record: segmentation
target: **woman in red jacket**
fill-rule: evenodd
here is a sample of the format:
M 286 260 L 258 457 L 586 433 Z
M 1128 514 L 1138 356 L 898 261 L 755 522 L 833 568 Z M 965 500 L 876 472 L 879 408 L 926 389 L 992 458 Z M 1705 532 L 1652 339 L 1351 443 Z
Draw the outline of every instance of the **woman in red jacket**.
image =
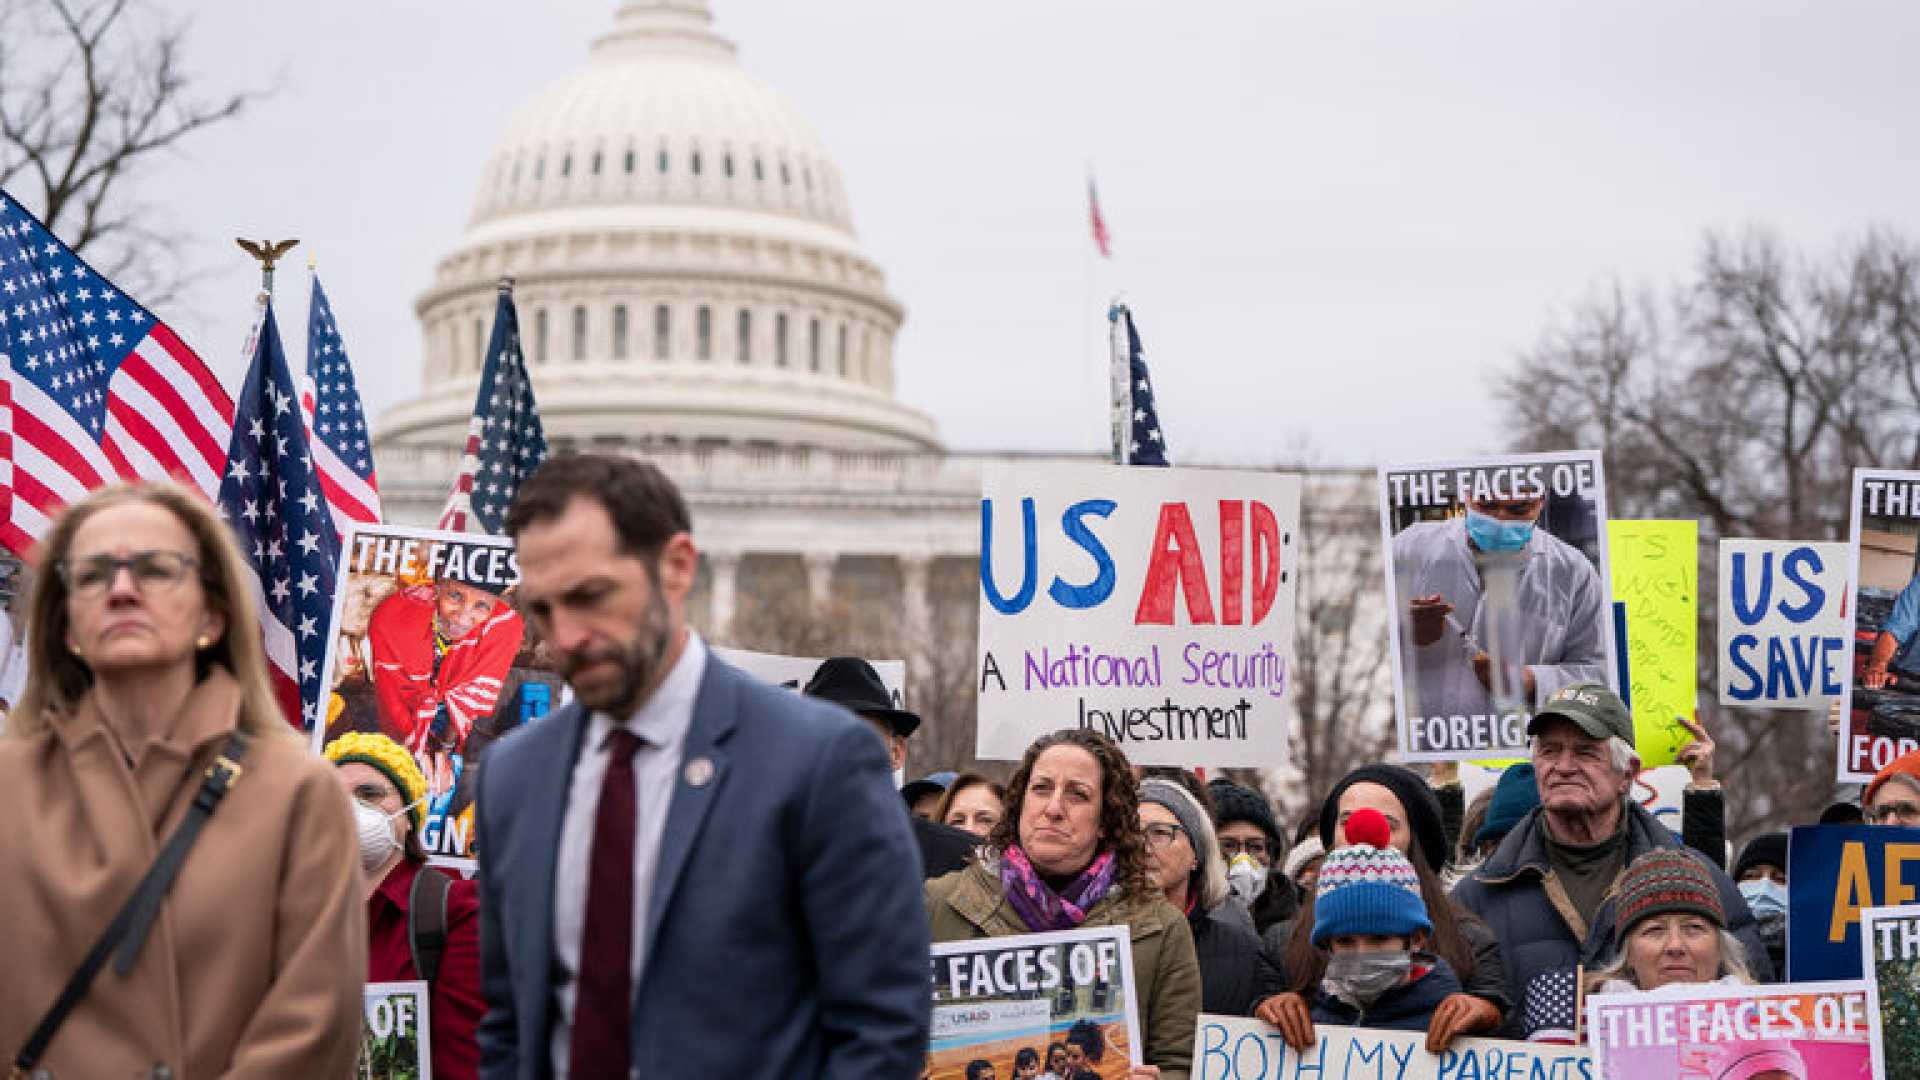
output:
M 480 992 L 478 892 L 474 882 L 454 879 L 427 865 L 419 833 L 425 818 L 426 780 L 412 756 L 386 735 L 353 731 L 329 743 L 324 751 L 353 800 L 367 900 L 369 982 L 428 981 L 432 1074 L 438 1080 L 468 1080 L 477 1076 L 479 1056 L 475 1032 L 485 1008 Z

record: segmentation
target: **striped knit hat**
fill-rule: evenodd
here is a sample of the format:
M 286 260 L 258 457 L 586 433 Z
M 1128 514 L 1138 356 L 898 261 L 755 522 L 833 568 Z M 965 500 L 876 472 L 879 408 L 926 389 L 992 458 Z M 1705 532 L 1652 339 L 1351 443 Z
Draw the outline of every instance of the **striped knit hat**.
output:
M 403 802 L 409 804 L 408 815 L 413 828 L 418 830 L 424 822 L 425 805 L 419 801 L 427 792 L 427 781 L 411 755 L 389 737 L 380 733 L 354 731 L 346 733 L 325 746 L 323 756 L 337 767 L 348 762 L 357 762 L 371 767 L 385 776 L 399 793 Z
M 1389 845 L 1390 829 L 1384 817 L 1370 808 L 1355 812 L 1346 823 L 1346 834 L 1352 845 L 1329 852 L 1321 866 L 1315 897 L 1312 943 L 1318 947 L 1333 937 L 1348 935 L 1383 935 L 1410 936 L 1415 930 L 1432 930 L 1416 873 L 1408 858 Z
M 1655 915 L 1677 912 L 1698 914 L 1724 930 L 1726 923 L 1725 914 L 1716 884 L 1703 862 L 1683 848 L 1655 848 L 1635 859 L 1619 880 L 1616 925 L 1619 937 L 1624 939 L 1638 922 Z

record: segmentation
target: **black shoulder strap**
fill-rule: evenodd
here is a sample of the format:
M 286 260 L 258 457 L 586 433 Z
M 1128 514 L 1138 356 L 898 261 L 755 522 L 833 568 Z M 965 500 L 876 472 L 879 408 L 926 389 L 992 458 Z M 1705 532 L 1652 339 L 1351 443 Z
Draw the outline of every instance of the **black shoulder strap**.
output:
M 133 893 L 79 965 L 14 1060 L 15 1070 L 21 1074 L 33 1069 L 73 1007 L 79 1002 L 110 955 L 118 951 L 114 968 L 123 976 L 130 972 L 142 948 L 162 902 L 200 832 L 218 804 L 238 782 L 243 772 L 240 763 L 247 749 L 248 736 L 237 730 L 209 769 L 191 807 Z
M 409 947 L 414 966 L 419 977 L 431 985 L 435 980 L 446 942 L 448 921 L 447 904 L 452 880 L 431 866 L 422 866 L 410 887 L 408 907 Z

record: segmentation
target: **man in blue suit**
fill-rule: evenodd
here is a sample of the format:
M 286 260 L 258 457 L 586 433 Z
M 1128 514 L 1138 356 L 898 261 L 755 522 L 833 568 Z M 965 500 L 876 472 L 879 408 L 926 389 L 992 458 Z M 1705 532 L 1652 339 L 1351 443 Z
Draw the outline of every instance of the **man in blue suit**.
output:
M 880 742 L 866 725 L 840 708 L 757 682 L 711 655 L 684 617 L 698 562 L 685 503 L 672 483 L 652 464 L 601 454 L 552 459 L 525 482 L 506 524 L 518 547 L 521 606 L 574 692 L 575 702 L 494 744 L 478 774 L 476 805 L 481 890 L 484 1017 L 478 1033 L 484 1077 L 496 1080 L 710 1077 L 902 1078 L 920 1075 L 929 1039 L 929 945 L 914 842 Z

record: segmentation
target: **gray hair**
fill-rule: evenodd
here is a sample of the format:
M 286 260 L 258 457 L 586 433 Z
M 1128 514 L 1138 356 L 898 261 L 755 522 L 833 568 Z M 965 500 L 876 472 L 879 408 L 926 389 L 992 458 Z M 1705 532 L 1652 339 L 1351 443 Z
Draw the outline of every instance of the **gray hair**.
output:
M 1634 746 L 1621 736 L 1610 736 L 1605 740 L 1611 764 L 1616 772 L 1629 776 L 1636 775 L 1640 770 L 1640 759 Z M 1538 754 L 1538 735 L 1529 737 L 1528 748 L 1528 755 L 1530 759 Z
M 1741 985 L 1752 985 L 1755 981 L 1747 964 L 1744 944 L 1733 934 L 1724 928 L 1718 928 L 1720 960 L 1714 979 L 1732 977 Z M 1622 981 L 1638 987 L 1638 983 L 1629 965 L 1625 940 L 1619 943 L 1616 956 L 1610 963 L 1587 974 L 1585 993 L 1595 993 L 1609 981 Z
M 1220 850 L 1214 825 L 1198 801 L 1180 784 L 1157 778 L 1149 778 L 1141 783 L 1141 803 L 1159 803 L 1175 815 L 1195 852 L 1197 865 L 1192 877 L 1198 904 L 1202 910 L 1211 911 L 1225 901 L 1229 891 L 1226 864 Z

